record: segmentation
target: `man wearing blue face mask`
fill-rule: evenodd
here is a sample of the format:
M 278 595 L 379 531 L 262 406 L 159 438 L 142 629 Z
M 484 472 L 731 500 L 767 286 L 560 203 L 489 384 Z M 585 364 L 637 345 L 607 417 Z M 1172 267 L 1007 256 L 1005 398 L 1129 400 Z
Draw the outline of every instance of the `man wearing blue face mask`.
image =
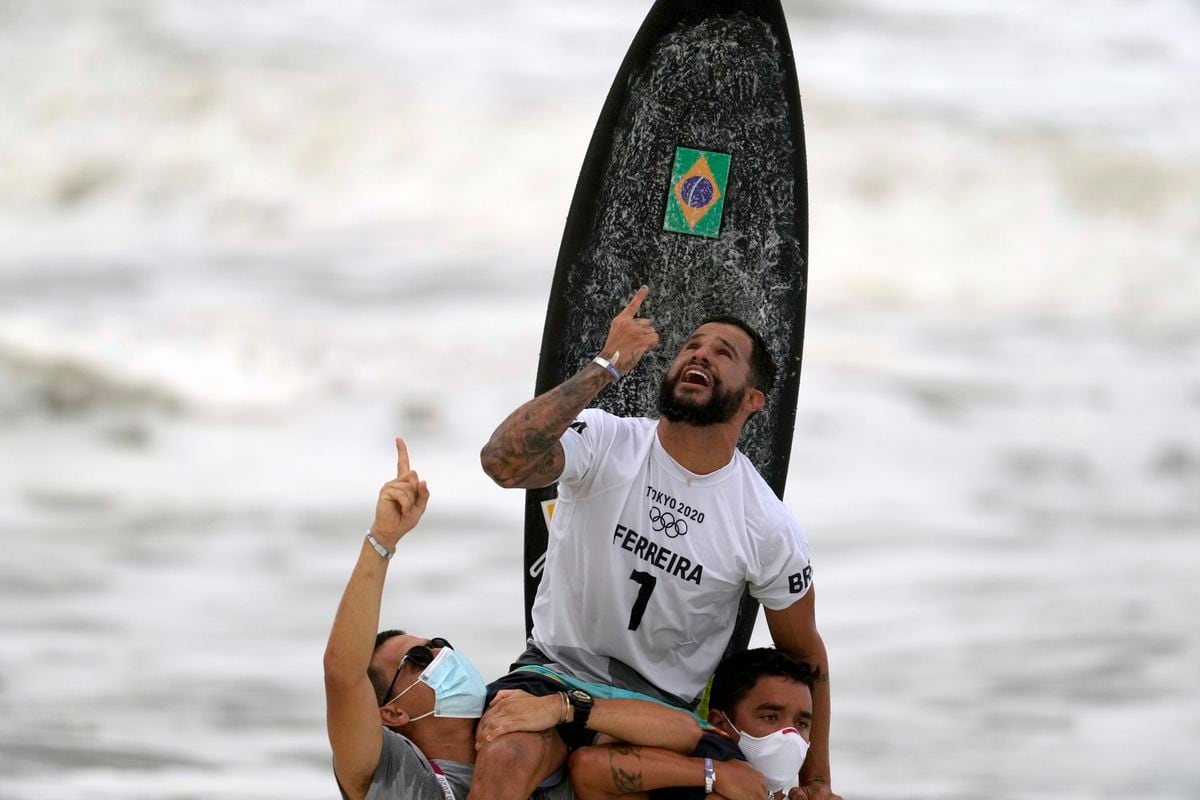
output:
M 570 763 L 571 781 L 580 800 L 609 800 L 626 796 L 649 797 L 653 800 L 696 800 L 710 793 L 715 796 L 756 800 L 765 797 L 780 799 L 790 796 L 799 800 L 804 796 L 797 787 L 799 773 L 807 752 L 813 713 L 812 688 L 818 676 L 808 664 L 772 647 L 738 652 L 721 663 L 713 677 L 708 720 L 724 735 L 734 740 L 749 764 L 765 782 L 765 790 L 745 778 L 746 763 L 690 757 L 661 749 L 612 745 L 590 746 L 574 751 Z
M 342 796 L 348 800 L 465 800 L 471 783 L 476 752 L 475 726 L 483 711 L 486 686 L 476 669 L 443 638 L 418 637 L 395 629 L 376 634 L 385 575 L 398 543 L 420 521 L 430 496 L 427 486 L 410 467 L 405 443 L 397 438 L 397 477 L 383 486 L 377 500 L 375 518 L 361 546 L 357 561 L 338 608 L 324 657 L 328 734 L 333 754 L 334 773 Z M 619 740 L 690 751 L 701 737 L 700 725 L 690 715 L 634 700 L 597 700 L 589 727 Z M 551 726 L 567 703 L 566 696 L 535 697 L 514 691 L 507 699 L 509 731 L 542 731 Z M 534 800 L 566 800 L 572 795 L 565 779 L 552 788 L 534 792 Z
M 333 755 L 334 772 L 341 794 L 349 800 L 456 800 L 467 795 L 474 758 L 473 729 L 482 708 L 482 696 L 470 698 L 472 686 L 483 681 L 469 664 L 452 656 L 449 686 L 455 691 L 440 702 L 450 704 L 450 714 L 438 714 L 439 672 L 424 675 L 435 663 L 442 671 L 453 651 L 444 639 L 418 637 L 397 630 L 377 634 L 382 591 L 390 559 L 399 540 L 415 527 L 425 510 L 429 495 L 428 487 L 410 467 L 404 441 L 397 439 L 397 476 L 380 490 L 374 521 L 362 545 L 356 565 L 339 604 L 324 657 L 328 733 Z

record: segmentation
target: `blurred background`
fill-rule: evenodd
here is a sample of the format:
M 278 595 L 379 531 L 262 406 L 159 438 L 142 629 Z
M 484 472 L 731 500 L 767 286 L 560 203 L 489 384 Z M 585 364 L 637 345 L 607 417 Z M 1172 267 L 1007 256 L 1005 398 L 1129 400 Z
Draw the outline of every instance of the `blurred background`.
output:
M 384 622 L 452 640 L 491 677 L 522 649 L 520 494 L 497 489 L 479 471 L 477 451 L 499 420 L 532 393 L 545 307 L 564 217 L 595 118 L 649 0 L 341 0 L 0 0 L 0 798 L 336 798 L 325 734 L 321 658 L 330 622 L 382 482 L 394 474 L 393 435 L 402 434 L 433 495 L 427 516 L 392 566 Z M 810 171 L 811 279 L 805 360 L 787 497 L 813 542 L 819 618 L 833 665 L 834 785 L 847 799 L 1200 797 L 1200 625 L 1200 136 L 1200 5 L 1194 0 L 787 0 L 805 110 Z

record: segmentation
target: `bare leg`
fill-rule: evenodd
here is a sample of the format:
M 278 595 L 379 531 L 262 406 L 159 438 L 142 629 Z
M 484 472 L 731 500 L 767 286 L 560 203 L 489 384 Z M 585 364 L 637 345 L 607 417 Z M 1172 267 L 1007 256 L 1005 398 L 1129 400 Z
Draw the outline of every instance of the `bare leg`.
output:
M 542 780 L 565 762 L 567 752 L 565 744 L 555 731 L 550 730 L 537 733 L 523 732 L 505 734 L 484 745 L 477 754 L 469 800 L 526 800 Z
M 614 800 L 619 797 L 625 800 L 644 800 L 650 796 L 643 790 L 642 771 L 640 752 L 636 749 L 623 747 L 593 746 L 579 749 L 572 754 L 570 764 L 572 787 L 578 800 Z

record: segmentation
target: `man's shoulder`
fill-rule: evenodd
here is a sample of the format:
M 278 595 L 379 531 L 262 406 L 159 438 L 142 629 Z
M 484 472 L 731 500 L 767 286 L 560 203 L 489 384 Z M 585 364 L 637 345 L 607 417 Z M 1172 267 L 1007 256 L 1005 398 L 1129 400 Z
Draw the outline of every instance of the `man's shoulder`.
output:
M 368 796 L 384 800 L 409 800 L 427 797 L 444 797 L 441 784 L 443 778 L 447 780 L 456 797 L 465 797 L 468 792 L 474 766 L 467 763 L 438 760 L 436 770 L 431 760 L 406 736 L 384 727 L 380 757 Z
M 411 753 L 416 755 L 424 761 L 424 755 L 416 745 L 407 737 L 385 726 L 381 726 L 383 735 L 382 749 L 386 754 L 399 753 L 407 756 Z
M 750 460 L 741 450 L 737 449 L 734 456 L 734 460 L 740 476 L 741 484 L 747 493 L 759 498 L 765 504 L 783 504 L 762 475 Z
M 584 419 L 588 418 L 609 420 L 614 424 L 621 424 L 645 426 L 652 426 L 657 424 L 657 418 L 653 418 L 641 416 L 626 416 L 615 414 L 605 409 L 597 407 L 589 407 L 580 412 L 579 418 Z
M 735 454 L 741 478 L 741 485 L 748 517 L 756 521 L 761 525 L 772 528 L 785 527 L 800 528 L 798 518 L 777 495 L 753 464 L 739 449 Z
M 656 428 L 658 420 L 644 417 L 629 417 L 616 415 L 603 409 L 597 408 L 588 408 L 583 410 L 569 426 L 567 430 L 573 430 L 577 433 L 583 434 L 587 431 L 609 431 L 616 435 L 634 435 L 643 434 Z

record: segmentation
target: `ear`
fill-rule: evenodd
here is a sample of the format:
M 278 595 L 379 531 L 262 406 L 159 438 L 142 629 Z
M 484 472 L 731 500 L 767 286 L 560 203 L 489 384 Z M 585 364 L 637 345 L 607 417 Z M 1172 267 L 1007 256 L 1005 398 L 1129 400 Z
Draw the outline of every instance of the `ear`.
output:
M 707 715 L 707 721 L 719 730 L 736 739 L 740 737 L 738 734 L 731 726 L 724 714 L 714 709 L 710 708 Z
M 411 718 L 408 712 L 402 709 L 397 708 L 393 705 L 388 705 L 379 709 L 382 724 L 386 727 L 391 728 L 398 728 L 408 724 Z
M 748 416 L 753 414 L 760 410 L 765 404 L 765 394 L 758 388 L 751 386 L 747 392 L 743 400 L 743 409 L 747 412 Z

